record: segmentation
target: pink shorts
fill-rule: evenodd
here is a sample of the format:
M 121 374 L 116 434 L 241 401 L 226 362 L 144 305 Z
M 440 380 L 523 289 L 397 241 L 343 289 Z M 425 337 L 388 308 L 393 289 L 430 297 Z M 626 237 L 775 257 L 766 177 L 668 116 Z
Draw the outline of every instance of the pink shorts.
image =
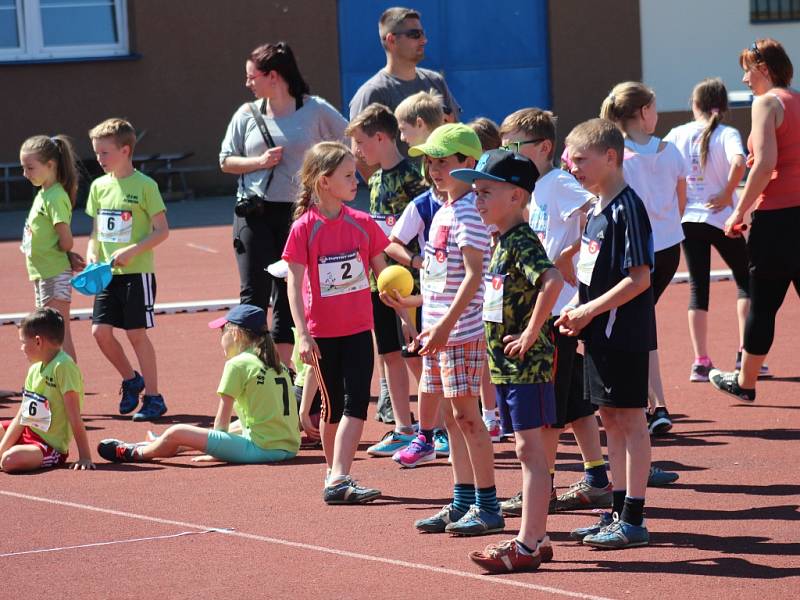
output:
M 48 445 L 41 437 L 28 427 L 25 426 L 21 435 L 15 445 L 32 445 L 38 447 L 44 456 L 41 464 L 41 468 L 57 467 L 65 464 L 68 456 L 67 452 L 63 454 Z M 0 421 L 4 432 L 11 424 L 12 420 Z
M 481 337 L 465 344 L 454 346 L 448 346 L 443 350 L 433 355 L 423 355 L 423 371 L 419 386 L 421 392 L 432 394 L 442 395 L 446 398 L 479 397 L 481 381 L 486 362 L 486 349 L 485 338 Z

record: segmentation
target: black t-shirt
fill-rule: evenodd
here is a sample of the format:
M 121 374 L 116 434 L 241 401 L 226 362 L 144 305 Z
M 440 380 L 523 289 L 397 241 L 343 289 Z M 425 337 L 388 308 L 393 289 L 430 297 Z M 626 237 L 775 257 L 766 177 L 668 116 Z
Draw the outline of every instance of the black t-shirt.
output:
M 642 201 L 630 187 L 626 187 L 598 214 L 590 213 L 582 238 L 580 256 L 578 264 L 579 297 L 582 304 L 600 296 L 615 286 L 628 275 L 631 268 L 643 265 L 655 266 L 651 225 Z M 595 317 L 581 333 L 581 338 L 590 344 L 631 352 L 656 350 L 657 345 L 655 311 L 652 287 L 648 289 L 625 304 Z

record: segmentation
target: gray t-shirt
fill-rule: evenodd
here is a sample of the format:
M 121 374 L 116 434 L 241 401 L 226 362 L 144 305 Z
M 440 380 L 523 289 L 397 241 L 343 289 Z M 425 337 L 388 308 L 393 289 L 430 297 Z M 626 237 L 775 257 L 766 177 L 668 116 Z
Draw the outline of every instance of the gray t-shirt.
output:
M 283 146 L 282 160 L 274 169 L 275 173 L 265 198 L 273 202 L 294 202 L 298 192 L 297 174 L 302 165 L 304 153 L 318 141 L 345 141 L 344 131 L 348 123 L 335 108 L 322 98 L 315 96 L 306 96 L 300 109 L 285 117 L 271 118 L 263 114 L 264 100 L 256 101 L 276 146 Z M 220 166 L 228 156 L 254 157 L 261 154 L 268 149 L 247 103 L 240 107 L 232 117 L 221 145 Z M 256 196 L 264 197 L 264 188 L 269 177 L 270 170 L 261 170 L 248 173 L 239 178 L 237 197 Z

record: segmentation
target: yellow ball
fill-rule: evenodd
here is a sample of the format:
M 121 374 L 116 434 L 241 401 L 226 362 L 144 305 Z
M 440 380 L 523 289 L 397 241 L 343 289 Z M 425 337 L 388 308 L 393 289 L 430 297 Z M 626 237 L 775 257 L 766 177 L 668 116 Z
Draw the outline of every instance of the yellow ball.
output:
M 378 291 L 390 293 L 395 290 L 403 297 L 407 297 L 412 293 L 414 283 L 413 278 L 409 270 L 400 265 L 390 265 L 383 270 L 378 277 L 377 282 Z

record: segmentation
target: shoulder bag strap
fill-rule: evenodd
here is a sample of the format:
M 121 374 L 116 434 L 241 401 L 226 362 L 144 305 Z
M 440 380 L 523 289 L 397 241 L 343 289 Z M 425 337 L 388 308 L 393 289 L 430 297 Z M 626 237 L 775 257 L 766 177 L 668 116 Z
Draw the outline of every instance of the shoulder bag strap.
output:
M 248 106 L 251 113 L 261 134 L 268 149 L 276 146 L 263 118 L 260 111 L 254 102 L 249 102 Z M 274 167 L 271 171 L 263 192 L 264 199 L 272 181 L 274 174 Z

